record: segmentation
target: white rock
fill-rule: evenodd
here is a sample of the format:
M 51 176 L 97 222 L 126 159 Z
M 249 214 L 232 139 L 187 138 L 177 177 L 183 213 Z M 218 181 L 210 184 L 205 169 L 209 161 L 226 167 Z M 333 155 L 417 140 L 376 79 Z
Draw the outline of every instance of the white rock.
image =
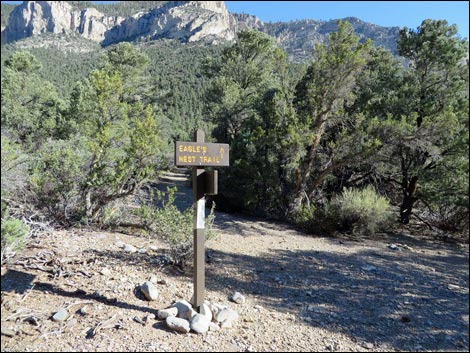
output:
M 218 331 L 220 330 L 220 326 L 217 324 L 213 322 L 210 322 L 209 325 L 209 331 Z
M 108 268 L 104 268 L 100 270 L 100 273 L 103 275 L 107 276 L 111 274 L 111 272 Z
M 192 310 L 192 305 L 184 299 L 173 304 L 171 307 L 176 307 L 178 311 L 178 312 L 177 316 L 180 318 L 186 319 L 190 310 Z
M 126 245 L 123 241 L 120 240 L 115 243 L 115 245 L 119 248 L 124 248 L 125 244 Z
M 178 309 L 175 307 L 171 307 L 169 308 L 158 310 L 157 315 L 158 318 L 161 319 L 165 319 L 170 316 L 174 316 L 176 317 L 178 313 Z
M 126 252 L 134 253 L 138 250 L 135 247 L 129 244 L 125 244 L 123 250 Z
M 197 311 L 192 308 L 186 312 L 186 317 L 184 317 L 188 320 L 191 320 L 194 316 L 198 314 Z
M 150 301 L 155 300 L 158 298 L 158 291 L 156 287 L 152 282 L 148 281 L 145 281 L 140 287 L 140 289 L 143 294 L 146 298 L 146 299 Z
M 186 333 L 190 332 L 190 324 L 187 320 L 179 318 L 172 316 L 170 316 L 165 319 L 166 324 L 169 328 L 179 332 Z
M 149 279 L 149 281 L 155 284 L 157 284 L 158 280 L 157 276 L 153 274 L 152 274 Z
M 53 315 L 52 320 L 55 321 L 60 321 L 58 322 L 65 321 L 69 316 L 69 314 L 67 310 L 68 309 L 62 308 L 60 310 Z
M 237 320 L 239 316 L 238 317 L 238 313 L 234 310 L 229 308 L 227 308 L 218 312 L 215 318 L 215 321 L 223 323 L 223 322 L 228 321 L 232 321 L 232 322 Z
M 208 331 L 210 322 L 207 317 L 201 314 L 195 314 L 192 318 L 190 324 L 190 328 L 194 331 L 200 334 L 204 334 Z
M 234 302 L 238 304 L 241 304 L 245 302 L 246 298 L 239 292 L 235 292 L 230 299 Z
M 212 321 L 213 315 L 211 310 L 209 306 L 209 305 L 205 304 L 205 303 L 200 306 L 200 314 L 204 315 L 209 321 L 210 322 Z

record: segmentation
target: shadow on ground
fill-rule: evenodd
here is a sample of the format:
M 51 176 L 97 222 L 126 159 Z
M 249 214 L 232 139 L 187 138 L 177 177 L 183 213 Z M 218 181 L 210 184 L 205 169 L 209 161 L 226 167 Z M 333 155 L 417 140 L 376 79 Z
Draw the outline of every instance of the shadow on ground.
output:
M 399 350 L 415 350 L 422 349 L 441 350 L 468 349 L 469 310 L 468 281 L 468 255 L 454 253 L 450 256 L 431 256 L 410 252 L 406 255 L 393 252 L 377 252 L 369 250 L 342 256 L 337 253 L 314 251 L 300 251 L 278 250 L 265 257 L 243 255 L 210 250 L 211 257 L 219 264 L 213 266 L 209 264 L 206 275 L 208 289 L 230 294 L 235 290 L 256 298 L 260 304 L 280 311 L 287 311 L 298 314 L 305 319 L 307 324 L 343 333 L 365 342 L 386 343 Z

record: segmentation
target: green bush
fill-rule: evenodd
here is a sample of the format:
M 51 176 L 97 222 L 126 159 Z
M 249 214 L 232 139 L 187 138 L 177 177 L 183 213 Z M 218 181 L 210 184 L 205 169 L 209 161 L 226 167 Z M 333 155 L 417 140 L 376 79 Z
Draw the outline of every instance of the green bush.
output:
M 9 253 L 17 249 L 21 249 L 25 242 L 30 230 L 28 226 L 20 220 L 12 217 L 9 215 L 5 205 L 2 203 L 1 235 L 1 262 L 3 263 L 5 259 Z
M 77 137 L 69 140 L 50 141 L 46 143 L 36 152 L 33 164 L 31 180 L 30 181 L 36 204 L 50 216 L 61 223 L 67 223 L 73 220 L 78 220 L 83 216 L 85 208 L 85 203 L 80 193 L 80 189 L 83 185 L 86 177 L 85 173 L 87 162 L 90 158 L 90 153 L 87 148 L 87 140 Z
M 295 224 L 304 230 L 310 231 L 316 228 L 315 221 L 317 219 L 317 215 L 318 211 L 316 206 L 312 204 L 308 205 L 302 205 L 299 210 L 294 216 L 292 220 Z
M 175 204 L 175 194 L 178 188 L 168 188 L 166 193 L 157 190 L 157 207 L 153 204 L 148 205 L 143 205 L 138 209 L 137 214 L 145 227 L 168 243 L 170 255 L 173 264 L 184 267 L 192 258 L 193 232 L 193 208 L 189 208 L 181 212 Z M 215 232 L 212 226 L 215 217 L 214 212 L 214 206 L 211 211 L 206 220 L 206 238 L 210 239 L 215 236 Z
M 346 188 L 342 193 L 334 198 L 326 207 L 324 211 L 327 217 L 331 220 L 336 219 L 339 230 L 353 231 L 353 233 L 372 234 L 376 232 L 380 226 L 385 224 L 391 218 L 391 208 L 388 199 L 378 194 L 373 187 L 368 186 L 363 189 Z

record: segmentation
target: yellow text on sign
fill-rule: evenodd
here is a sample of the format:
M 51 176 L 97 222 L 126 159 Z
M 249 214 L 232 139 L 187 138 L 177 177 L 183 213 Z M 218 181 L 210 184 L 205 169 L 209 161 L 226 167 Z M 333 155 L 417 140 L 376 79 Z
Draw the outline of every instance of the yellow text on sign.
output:
M 203 146 L 197 145 L 198 146 L 189 145 L 185 145 L 181 144 L 180 146 L 179 144 L 179 152 L 183 152 L 200 153 L 206 153 L 207 151 L 207 146 Z
M 181 155 L 179 156 L 178 157 L 178 162 L 183 163 L 197 163 L 195 162 L 204 163 L 213 163 L 220 164 L 221 162 L 218 156 L 203 156 L 185 155 Z

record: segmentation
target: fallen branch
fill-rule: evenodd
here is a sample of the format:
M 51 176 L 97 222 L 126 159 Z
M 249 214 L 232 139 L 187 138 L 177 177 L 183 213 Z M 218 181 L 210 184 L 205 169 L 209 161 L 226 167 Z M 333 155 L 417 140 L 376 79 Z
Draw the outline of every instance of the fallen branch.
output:
M 117 328 L 123 329 L 124 328 L 121 322 L 116 323 L 114 322 L 117 317 L 117 313 L 110 318 L 106 320 L 100 322 L 96 325 L 94 329 L 93 329 L 88 333 L 87 338 L 92 338 L 102 330 L 106 329 Z

